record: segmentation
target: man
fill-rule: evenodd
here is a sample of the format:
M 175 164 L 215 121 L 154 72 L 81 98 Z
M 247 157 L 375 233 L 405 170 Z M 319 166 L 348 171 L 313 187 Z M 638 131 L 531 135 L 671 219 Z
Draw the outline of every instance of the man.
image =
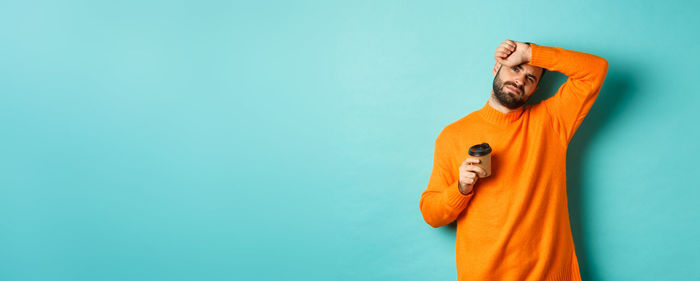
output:
M 581 280 L 570 227 L 566 191 L 566 153 L 568 144 L 596 99 L 607 73 L 608 63 L 601 57 L 560 48 L 506 40 L 496 49 L 493 88 L 489 99 L 484 107 L 446 126 L 436 139 L 433 167 L 427 188 L 422 194 L 419 205 L 425 221 L 435 228 L 457 221 L 456 246 L 458 280 L 545 281 Z M 523 106 L 535 91 L 545 69 L 560 72 L 569 77 L 553 97 L 532 106 Z M 468 156 L 468 147 L 486 142 L 492 147 L 491 176 L 485 177 L 486 171 L 474 164 L 479 164 L 479 159 Z

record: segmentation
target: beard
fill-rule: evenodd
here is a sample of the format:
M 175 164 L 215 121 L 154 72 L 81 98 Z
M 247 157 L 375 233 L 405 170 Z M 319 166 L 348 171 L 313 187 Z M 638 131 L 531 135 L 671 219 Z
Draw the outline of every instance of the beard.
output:
M 497 101 L 502 105 L 510 109 L 516 109 L 522 106 L 527 102 L 528 98 L 525 98 L 523 94 L 525 90 L 521 87 L 518 87 L 515 83 L 508 81 L 502 81 L 497 73 L 496 77 L 494 78 L 493 85 L 493 89 L 494 95 Z M 519 90 L 520 94 L 513 93 L 504 88 L 509 85 Z

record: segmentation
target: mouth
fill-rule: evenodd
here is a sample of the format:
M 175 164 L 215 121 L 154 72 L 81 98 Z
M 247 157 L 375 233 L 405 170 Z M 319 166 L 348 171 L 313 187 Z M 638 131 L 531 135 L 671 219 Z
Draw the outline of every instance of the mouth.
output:
M 522 93 L 521 92 L 519 89 L 510 85 L 507 85 L 508 88 L 512 91 L 518 94 Z

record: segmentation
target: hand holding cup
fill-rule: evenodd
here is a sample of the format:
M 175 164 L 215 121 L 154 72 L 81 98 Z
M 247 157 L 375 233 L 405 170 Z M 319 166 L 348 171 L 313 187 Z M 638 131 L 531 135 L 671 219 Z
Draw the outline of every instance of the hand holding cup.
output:
M 474 157 L 470 157 L 463 161 L 459 169 L 459 189 L 462 194 L 467 194 L 472 191 L 474 186 L 480 177 L 485 177 L 487 174 L 486 170 L 482 169 L 481 167 L 473 164 L 481 164 L 481 159 Z
M 470 147 L 468 152 L 469 156 L 462 164 L 459 169 L 459 189 L 462 194 L 467 194 L 471 192 L 478 179 L 490 176 L 491 172 L 491 155 L 492 149 L 488 143 L 481 143 Z

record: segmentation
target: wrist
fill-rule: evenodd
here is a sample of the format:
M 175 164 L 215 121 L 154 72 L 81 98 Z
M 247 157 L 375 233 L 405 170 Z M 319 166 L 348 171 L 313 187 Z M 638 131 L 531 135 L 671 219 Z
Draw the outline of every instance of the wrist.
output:
M 468 195 L 472 193 L 473 191 L 473 185 L 464 185 L 461 183 L 459 183 L 458 186 L 459 192 L 463 195 Z
M 529 63 L 531 61 L 532 57 L 532 51 L 530 42 L 524 42 L 525 51 L 524 52 L 523 56 L 525 60 L 525 63 Z

